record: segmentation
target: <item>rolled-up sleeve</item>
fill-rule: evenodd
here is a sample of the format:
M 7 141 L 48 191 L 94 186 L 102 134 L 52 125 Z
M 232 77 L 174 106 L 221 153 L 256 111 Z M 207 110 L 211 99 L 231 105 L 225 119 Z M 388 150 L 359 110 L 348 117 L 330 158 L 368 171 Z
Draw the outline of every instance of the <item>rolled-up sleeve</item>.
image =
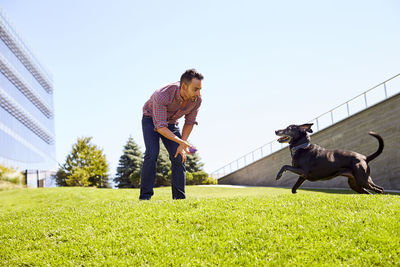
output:
M 202 100 L 200 99 L 202 98 L 198 98 L 196 102 L 196 104 L 191 112 L 185 115 L 185 124 L 192 125 L 198 125 L 197 119 L 197 115 L 201 105 Z
M 168 95 L 164 94 L 161 92 L 157 92 L 153 95 L 152 99 L 153 113 L 153 117 L 152 115 L 154 125 L 156 130 L 160 128 L 167 127 L 168 127 L 167 118 L 167 106 L 169 102 L 169 98 Z

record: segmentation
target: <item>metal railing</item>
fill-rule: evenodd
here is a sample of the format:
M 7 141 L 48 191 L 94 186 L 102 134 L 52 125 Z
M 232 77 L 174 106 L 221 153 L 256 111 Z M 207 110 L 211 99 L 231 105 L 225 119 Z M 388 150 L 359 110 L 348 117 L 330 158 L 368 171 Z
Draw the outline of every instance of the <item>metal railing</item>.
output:
M 400 78 L 396 80 L 400 75 L 400 73 L 387 80 L 371 88 L 340 105 L 324 113 L 308 122 L 314 123 L 314 133 L 315 133 L 332 125 L 370 107 L 400 92 Z M 274 139 L 266 144 L 229 163 L 210 174 L 211 177 L 218 179 L 242 168 L 258 160 L 271 154 L 288 146 L 287 144 L 280 144 Z

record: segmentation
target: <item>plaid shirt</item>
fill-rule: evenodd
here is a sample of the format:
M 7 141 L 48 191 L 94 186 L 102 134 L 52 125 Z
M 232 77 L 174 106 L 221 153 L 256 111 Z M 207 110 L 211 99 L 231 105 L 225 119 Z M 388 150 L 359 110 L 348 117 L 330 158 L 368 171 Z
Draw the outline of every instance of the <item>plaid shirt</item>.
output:
M 196 120 L 197 114 L 199 110 L 202 100 L 200 96 L 194 101 L 188 100 L 185 106 L 181 107 L 183 100 L 180 94 L 180 81 L 175 83 L 169 84 L 155 91 L 148 101 L 145 104 L 143 108 L 143 115 L 152 117 L 156 129 L 169 126 L 167 124 L 178 124 L 178 119 L 185 115 L 185 124 L 193 125 L 198 124 Z

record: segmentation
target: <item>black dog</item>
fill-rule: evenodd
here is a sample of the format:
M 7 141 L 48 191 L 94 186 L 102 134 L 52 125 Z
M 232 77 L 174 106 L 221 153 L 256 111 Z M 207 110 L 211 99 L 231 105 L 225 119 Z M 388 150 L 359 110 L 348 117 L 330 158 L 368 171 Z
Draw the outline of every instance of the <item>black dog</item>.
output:
M 277 140 L 281 143 L 289 143 L 292 159 L 292 166 L 288 165 L 283 166 L 277 175 L 276 179 L 279 180 L 285 171 L 290 171 L 300 176 L 292 189 L 292 193 L 296 193 L 297 188 L 306 180 L 312 181 L 323 180 L 327 180 L 339 176 L 343 176 L 348 177 L 348 184 L 353 190 L 359 193 L 370 194 L 366 189 L 372 190 L 378 193 L 384 193 L 383 188 L 374 184 L 370 176 L 370 169 L 367 163 L 374 159 L 382 153 L 384 146 L 383 139 L 377 134 L 373 132 L 368 133 L 378 139 L 379 147 L 377 151 L 370 156 L 366 156 L 352 151 L 336 150 L 328 150 L 314 144 L 310 144 L 310 138 L 306 132 L 312 133 L 311 126 L 314 124 L 304 124 L 302 125 L 290 125 L 285 129 L 276 131 L 275 134 L 282 137 Z

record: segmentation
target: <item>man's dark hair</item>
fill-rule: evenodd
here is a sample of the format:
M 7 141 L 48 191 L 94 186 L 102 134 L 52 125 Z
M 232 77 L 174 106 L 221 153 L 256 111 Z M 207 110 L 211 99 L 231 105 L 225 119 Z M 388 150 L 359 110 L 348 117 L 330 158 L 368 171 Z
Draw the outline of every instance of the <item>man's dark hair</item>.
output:
M 180 79 L 180 83 L 184 83 L 187 84 L 191 82 L 193 78 L 198 78 L 196 79 L 202 80 L 204 78 L 203 75 L 198 72 L 194 69 L 187 69 L 182 75 Z

